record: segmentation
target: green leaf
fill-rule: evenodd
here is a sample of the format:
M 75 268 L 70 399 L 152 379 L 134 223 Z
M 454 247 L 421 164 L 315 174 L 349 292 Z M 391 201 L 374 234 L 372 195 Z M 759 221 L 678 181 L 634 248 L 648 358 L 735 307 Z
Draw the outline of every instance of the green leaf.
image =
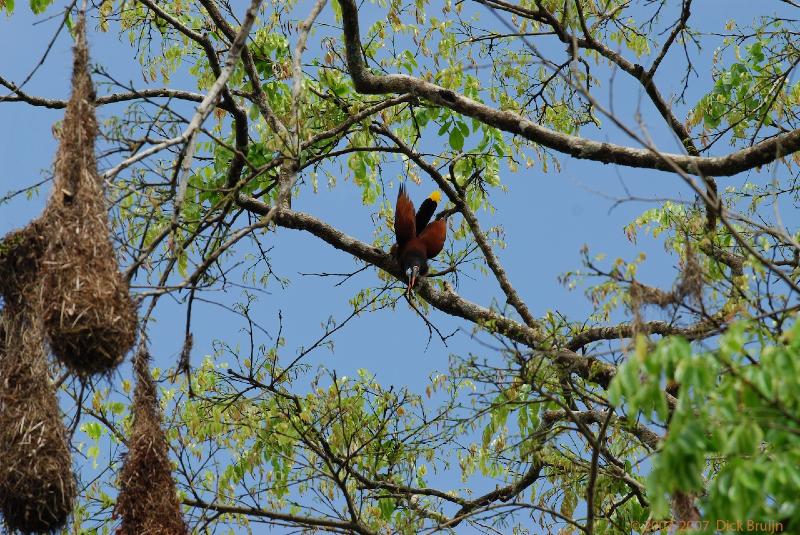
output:
M 747 47 L 749 54 L 755 63 L 761 63 L 765 58 L 763 51 L 763 46 L 761 41 L 757 41 L 751 45 Z
M 112 413 L 116 415 L 120 415 L 124 412 L 126 407 L 124 403 L 120 402 L 113 402 L 109 403 L 109 409 Z
M 493 419 L 484 429 L 482 436 L 482 444 L 485 449 L 489 444 L 496 430 Z
M 86 422 L 81 427 L 82 431 L 86 433 L 89 438 L 96 441 L 100 439 L 103 433 L 103 429 L 101 425 L 97 422 Z
M 450 132 L 449 139 L 449 143 L 452 148 L 457 151 L 462 151 L 464 144 L 464 136 L 458 128 L 453 128 Z
M 378 505 L 381 515 L 383 519 L 388 521 L 391 517 L 396 508 L 396 504 L 394 499 L 390 498 L 380 498 Z
M 181 276 L 185 278 L 188 276 L 188 256 L 184 250 L 181 250 L 177 256 L 177 263 L 178 271 Z
M 95 470 L 98 466 L 97 459 L 100 453 L 100 449 L 96 444 L 87 449 L 87 456 L 92 459 L 92 466 Z
M 338 22 L 342 20 L 342 15 L 341 6 L 338 1 L 339 0 L 334 0 L 331 2 L 331 6 L 335 16 L 335 20 Z
M 30 0 L 30 7 L 33 13 L 37 15 L 43 13 L 52 2 L 54 0 Z M 12 1 L 12 9 L 13 7 L 13 0 Z

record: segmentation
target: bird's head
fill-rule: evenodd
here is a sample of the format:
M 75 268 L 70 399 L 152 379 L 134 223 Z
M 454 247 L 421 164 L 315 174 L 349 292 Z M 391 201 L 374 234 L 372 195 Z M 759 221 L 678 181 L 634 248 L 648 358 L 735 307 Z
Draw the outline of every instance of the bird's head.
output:
M 441 192 L 438 190 L 434 190 L 430 195 L 428 198 L 433 202 L 438 204 L 441 200 Z
M 427 274 L 427 264 L 424 256 L 418 254 L 410 253 L 403 258 L 403 268 L 407 277 L 408 283 L 408 291 L 411 291 L 415 286 L 419 276 Z
M 415 265 L 407 269 L 409 270 L 406 272 L 409 282 L 407 287 L 409 292 L 413 289 L 416 283 L 417 278 L 419 274 L 420 270 L 419 266 Z

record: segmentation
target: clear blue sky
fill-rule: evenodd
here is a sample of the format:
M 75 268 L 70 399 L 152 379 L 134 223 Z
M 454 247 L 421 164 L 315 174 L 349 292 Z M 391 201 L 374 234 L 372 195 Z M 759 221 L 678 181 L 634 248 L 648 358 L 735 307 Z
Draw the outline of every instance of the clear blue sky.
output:
M 667 286 L 672 283 L 674 259 L 663 255 L 661 244 L 644 238 L 634 247 L 625 237 L 622 228 L 651 204 L 627 203 L 609 212 L 612 202 L 600 195 L 625 196 L 623 182 L 634 196 L 652 197 L 694 198 L 677 176 L 651 171 L 625 169 L 561 157 L 561 171 L 544 174 L 538 167 L 502 175 L 510 193 L 497 193 L 493 200 L 498 211 L 480 215 L 483 228 L 498 224 L 504 225 L 507 248 L 498 252 L 512 282 L 536 316 L 554 308 L 574 319 L 583 318 L 591 308 L 580 290 L 569 292 L 556 281 L 559 274 L 580 267 L 580 248 L 588 243 L 592 251 L 631 259 L 641 250 L 649 255 L 642 272 L 643 280 Z M 469 338 L 471 327 L 433 310 L 431 318 L 443 332 L 465 328 L 444 346 L 434 338 L 428 345 L 427 328 L 406 305 L 401 305 L 395 310 L 363 314 L 334 337 L 335 350 L 319 349 L 306 359 L 307 364 L 323 364 L 340 375 L 352 375 L 359 367 L 371 370 L 383 384 L 406 385 L 420 392 L 430 375 L 447 369 L 448 354 L 489 353 Z M 313 342 L 323 330 L 321 326 L 331 314 L 341 320 L 351 312 L 348 301 L 360 288 L 377 284 L 373 270 L 362 273 L 338 288 L 332 278 L 303 277 L 300 272 L 350 272 L 358 266 L 354 260 L 305 233 L 282 229 L 264 236 L 262 244 L 271 248 L 275 272 L 292 280 L 285 290 L 272 283 L 257 306 L 257 321 L 275 335 L 278 309 L 282 311 L 286 347 L 282 362 L 289 362 L 299 347 Z M 50 128 L 64 112 L 14 103 L 0 103 L 0 196 L 33 183 L 49 174 L 56 147 Z M 53 19 L 34 26 L 36 19 L 20 1 L 13 17 L 0 17 L 0 75 L 19 83 L 38 62 L 58 22 Z M 362 206 L 360 189 L 341 179 L 337 188 L 313 194 L 307 187 L 292 207 L 309 212 L 363 241 L 373 240 L 371 216 L 375 207 Z M 193 364 L 212 352 L 211 341 L 244 342 L 242 319 L 216 306 L 195 303 Z M 158 366 L 173 366 L 182 347 L 185 305 L 168 297 L 161 300 L 151 332 L 152 352 Z M 722 30 L 726 19 L 752 20 L 754 13 L 766 13 L 783 8 L 779 1 L 705 0 L 694 5 L 694 23 L 706 31 Z M 67 98 L 71 63 L 70 38 L 63 32 L 43 66 L 24 90 L 32 94 L 52 98 Z M 116 41 L 114 23 L 110 34 L 90 33 L 92 61 L 102 65 L 116 78 L 146 88 L 126 41 Z M 659 147 L 669 152 L 680 151 L 638 88 L 618 75 L 613 90 L 617 114 L 633 124 L 638 105 Z M 21 226 L 38 214 L 50 189 L 47 184 L 32 201 L 21 198 L 0 206 L 0 235 Z M 458 290 L 464 297 L 487 307 L 502 294 L 494 281 L 468 272 Z M 660 70 L 659 82 L 669 89 L 676 87 L 676 47 Z M 595 139 L 627 144 L 631 141 L 611 128 L 599 132 L 588 129 L 583 133 Z M 709 47 L 696 67 L 705 85 L 712 51 Z M 420 187 L 411 187 L 411 196 L 419 203 L 433 187 L 426 182 Z M 195 91 L 190 78 L 177 75 L 172 86 Z M 688 99 L 692 103 L 710 87 L 691 84 Z M 231 304 L 242 298 L 240 293 L 212 297 Z M 384 17 L 382 10 L 365 3 L 366 16 Z M 744 177 L 720 180 L 720 186 L 742 183 Z M 484 20 L 492 20 L 491 14 L 474 4 Z M 303 2 L 298 11 L 305 13 L 308 2 Z M 119 375 L 127 376 L 130 370 L 126 366 Z M 394 200 L 394 189 L 386 194 Z M 52 6 L 45 15 L 57 12 Z M 259 341 L 271 345 L 266 337 Z

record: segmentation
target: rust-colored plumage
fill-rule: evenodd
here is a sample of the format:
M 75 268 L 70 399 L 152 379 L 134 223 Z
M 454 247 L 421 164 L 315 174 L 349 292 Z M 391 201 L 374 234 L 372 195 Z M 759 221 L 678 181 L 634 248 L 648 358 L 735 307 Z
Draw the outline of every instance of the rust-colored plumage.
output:
M 433 258 L 441 252 L 446 238 L 447 223 L 445 219 L 436 219 L 430 222 L 440 197 L 440 193 L 436 191 L 422 203 L 419 211 L 415 213 L 414 205 L 402 184 L 399 190 L 396 205 L 394 226 L 397 240 L 396 254 L 403 271 L 407 274 L 409 291 L 415 286 L 417 277 L 426 275 L 428 271 L 428 265 L 427 261 Z

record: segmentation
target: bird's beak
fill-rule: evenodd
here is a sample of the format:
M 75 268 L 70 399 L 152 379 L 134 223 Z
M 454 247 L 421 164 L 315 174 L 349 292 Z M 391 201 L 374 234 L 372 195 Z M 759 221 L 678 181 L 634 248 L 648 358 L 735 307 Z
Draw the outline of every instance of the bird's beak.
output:
M 408 289 L 409 292 L 413 289 L 416 283 L 417 278 L 419 271 L 419 267 L 417 266 L 413 266 L 410 270 Z

